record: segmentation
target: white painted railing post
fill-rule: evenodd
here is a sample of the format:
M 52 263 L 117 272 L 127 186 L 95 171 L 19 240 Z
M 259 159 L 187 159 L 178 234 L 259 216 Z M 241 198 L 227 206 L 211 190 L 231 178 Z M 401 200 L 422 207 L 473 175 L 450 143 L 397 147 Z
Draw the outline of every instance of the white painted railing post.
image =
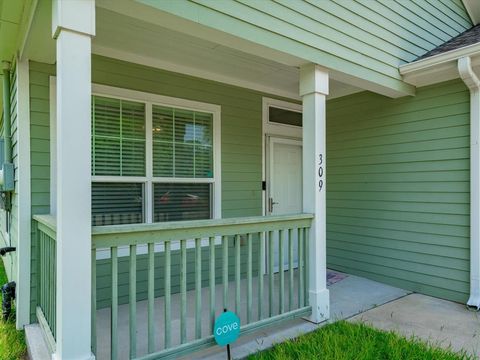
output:
M 326 170 L 326 96 L 329 90 L 329 76 L 327 72 L 315 64 L 307 64 L 300 69 L 300 93 L 303 103 L 303 212 L 315 214 L 309 234 L 308 243 L 309 282 L 308 287 L 309 303 L 312 307 L 312 322 L 319 323 L 328 319 L 330 315 L 329 292 L 326 285 Z
M 52 5 L 52 33 L 56 40 L 57 114 L 57 260 L 56 350 L 54 359 L 94 359 L 91 350 L 91 166 L 91 150 L 90 146 L 91 126 L 91 38 L 95 32 L 95 0 L 76 1 L 64 0 L 53 0 Z

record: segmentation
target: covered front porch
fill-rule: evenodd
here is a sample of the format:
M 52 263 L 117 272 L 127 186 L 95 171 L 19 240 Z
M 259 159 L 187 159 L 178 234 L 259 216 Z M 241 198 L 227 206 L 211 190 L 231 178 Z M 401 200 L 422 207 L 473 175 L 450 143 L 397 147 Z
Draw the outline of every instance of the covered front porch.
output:
M 306 237 L 312 216 L 298 215 L 209 221 L 199 221 L 195 224 L 173 223 L 132 228 L 107 226 L 93 228 L 93 252 L 98 260 L 92 260 L 92 350 L 97 359 L 141 359 L 191 357 L 210 359 L 222 353 L 219 347 L 214 347 L 212 332 L 214 319 L 225 309 L 235 311 L 241 319 L 241 339 L 234 349 L 235 356 L 245 356 L 256 350 L 264 349 L 279 341 L 316 329 L 317 323 L 310 321 L 311 307 L 308 302 L 308 262 Z M 332 298 L 331 320 L 344 319 L 406 295 L 407 291 L 355 276 L 328 270 L 326 280 Z M 49 281 L 54 275 L 55 223 L 50 216 L 36 216 L 37 234 L 40 247 L 39 266 L 41 292 L 37 313 L 51 352 L 56 351 L 55 288 Z M 279 251 L 280 257 L 273 258 L 275 246 L 281 249 L 283 244 L 287 245 L 287 252 Z M 107 251 L 110 256 L 99 256 L 100 251 Z M 298 257 L 294 257 L 294 248 L 298 248 Z
M 48 89 L 49 127 L 50 215 L 34 215 L 35 273 L 37 292 L 35 315 L 56 358 L 140 359 L 175 358 L 214 345 L 212 333 L 214 319 L 227 308 L 241 316 L 243 335 L 302 316 L 317 324 L 329 319 L 331 306 L 327 284 L 326 249 L 326 102 L 328 95 L 341 96 L 361 89 L 333 79 L 327 70 L 296 57 L 269 57 L 256 46 L 241 51 L 212 40 L 208 41 L 152 22 L 146 15 L 130 16 L 107 6 L 98 11 L 97 35 L 92 39 L 95 21 L 89 7 L 74 12 L 85 21 L 80 28 L 66 16 L 54 19 L 56 45 L 55 66 L 31 63 L 34 85 Z M 286 148 L 276 159 L 289 158 L 278 171 L 275 166 L 273 137 Z M 57 11 L 72 11 L 65 2 Z

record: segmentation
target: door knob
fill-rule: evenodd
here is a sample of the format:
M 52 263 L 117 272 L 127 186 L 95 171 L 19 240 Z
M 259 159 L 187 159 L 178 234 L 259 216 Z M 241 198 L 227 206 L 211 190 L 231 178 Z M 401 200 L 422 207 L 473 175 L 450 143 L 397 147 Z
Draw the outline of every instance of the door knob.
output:
M 278 204 L 278 202 L 274 202 L 272 197 L 269 198 L 268 209 L 269 213 L 272 213 L 273 211 L 273 206 L 277 204 Z

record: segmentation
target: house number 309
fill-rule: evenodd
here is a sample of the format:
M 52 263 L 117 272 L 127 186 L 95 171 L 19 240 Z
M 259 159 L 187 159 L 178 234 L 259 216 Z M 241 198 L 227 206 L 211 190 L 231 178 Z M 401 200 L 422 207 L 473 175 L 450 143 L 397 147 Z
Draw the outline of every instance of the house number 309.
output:
M 323 164 L 323 154 L 319 154 L 318 170 L 319 180 L 318 185 L 319 189 L 319 193 L 322 190 L 323 186 L 323 177 L 324 173 Z

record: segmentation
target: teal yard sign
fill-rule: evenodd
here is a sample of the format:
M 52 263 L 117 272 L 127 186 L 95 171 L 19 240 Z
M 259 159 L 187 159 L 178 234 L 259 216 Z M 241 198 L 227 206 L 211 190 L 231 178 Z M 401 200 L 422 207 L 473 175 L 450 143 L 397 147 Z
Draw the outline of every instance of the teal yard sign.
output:
M 227 311 L 218 316 L 214 324 L 214 338 L 218 345 L 223 346 L 228 345 L 236 341 L 239 336 L 240 332 L 240 320 L 238 316 L 234 313 L 230 311 Z

